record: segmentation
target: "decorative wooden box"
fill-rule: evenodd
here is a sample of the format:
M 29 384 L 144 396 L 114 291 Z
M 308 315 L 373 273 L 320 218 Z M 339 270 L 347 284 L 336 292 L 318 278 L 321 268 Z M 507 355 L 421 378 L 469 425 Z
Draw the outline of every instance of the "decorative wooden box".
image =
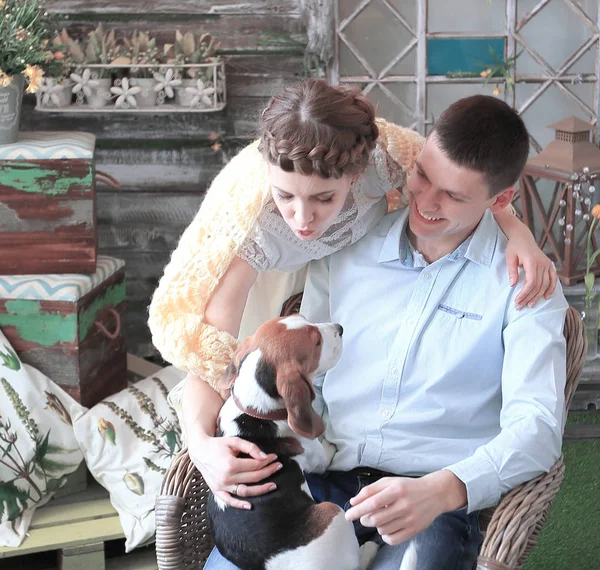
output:
M 99 255 L 96 273 L 92 275 L 75 274 L 55 275 L 0 276 L 0 327 L 22 360 L 37 368 L 58 384 L 84 406 L 91 407 L 102 399 L 123 389 L 127 384 L 127 360 L 125 343 L 121 333 L 121 319 L 124 313 L 125 285 L 124 261 L 110 257 Z
M 15 144 L 0 145 L 0 253 L 0 274 L 11 275 L 61 273 L 94 273 L 96 268 L 97 247 L 94 180 L 95 174 L 94 156 L 95 136 L 89 133 L 73 132 L 22 132 Z

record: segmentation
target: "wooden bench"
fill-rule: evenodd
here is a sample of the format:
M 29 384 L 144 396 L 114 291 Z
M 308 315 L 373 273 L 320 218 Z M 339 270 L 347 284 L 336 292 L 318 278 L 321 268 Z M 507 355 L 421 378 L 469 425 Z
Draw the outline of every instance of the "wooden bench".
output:
M 117 513 L 111 504 L 107 492 L 99 485 L 95 483 L 84 491 L 61 499 L 51 501 L 36 511 L 26 539 L 19 548 L 0 547 L 0 566 L 4 570 L 26 570 L 28 562 L 32 567 L 40 567 L 33 556 L 28 556 L 26 563 L 19 557 L 52 551 L 56 551 L 55 565 L 49 567 L 61 570 L 155 570 L 157 566 L 153 548 L 147 548 L 126 555 L 105 559 L 105 543 L 117 539 L 125 539 Z

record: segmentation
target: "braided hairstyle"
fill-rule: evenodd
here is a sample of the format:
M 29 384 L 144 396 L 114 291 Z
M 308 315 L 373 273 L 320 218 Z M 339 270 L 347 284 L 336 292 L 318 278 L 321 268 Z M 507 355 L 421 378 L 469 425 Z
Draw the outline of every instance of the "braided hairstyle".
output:
M 375 110 L 372 103 L 362 95 L 359 89 L 346 86 L 333 87 L 323 80 L 311 79 L 285 88 L 272 98 L 262 114 L 260 144 L 259 148 L 267 162 L 278 166 L 287 172 L 296 172 L 309 175 L 315 173 L 324 178 L 340 178 L 345 174 L 352 175 L 363 171 L 368 163 L 379 133 L 375 120 Z

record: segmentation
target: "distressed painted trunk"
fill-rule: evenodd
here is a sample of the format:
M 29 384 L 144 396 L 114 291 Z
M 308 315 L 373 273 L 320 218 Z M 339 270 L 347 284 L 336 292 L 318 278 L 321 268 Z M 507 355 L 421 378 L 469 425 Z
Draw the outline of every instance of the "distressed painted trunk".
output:
M 96 269 L 97 243 L 94 178 L 95 174 L 94 154 L 95 136 L 84 133 L 36 132 L 21 134 L 17 143 L 0 146 L 0 257 L 0 274 L 14 275 L 60 273 L 94 273 Z
M 92 275 L 80 275 L 8 276 L 0 277 L 0 327 L 23 362 L 36 367 L 58 384 L 82 405 L 90 407 L 127 386 L 126 347 L 120 328 L 125 306 L 125 269 L 122 260 L 100 255 L 96 273 Z

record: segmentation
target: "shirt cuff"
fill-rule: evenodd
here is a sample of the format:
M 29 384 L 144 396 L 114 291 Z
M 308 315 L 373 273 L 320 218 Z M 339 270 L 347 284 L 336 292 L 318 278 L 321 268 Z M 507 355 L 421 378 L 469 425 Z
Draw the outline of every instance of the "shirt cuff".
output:
M 484 508 L 495 505 L 500 501 L 500 480 L 494 466 L 487 460 L 479 456 L 474 455 L 447 467 L 445 469 L 451 472 L 465 484 L 467 493 L 467 509 L 468 513 L 481 510 Z

